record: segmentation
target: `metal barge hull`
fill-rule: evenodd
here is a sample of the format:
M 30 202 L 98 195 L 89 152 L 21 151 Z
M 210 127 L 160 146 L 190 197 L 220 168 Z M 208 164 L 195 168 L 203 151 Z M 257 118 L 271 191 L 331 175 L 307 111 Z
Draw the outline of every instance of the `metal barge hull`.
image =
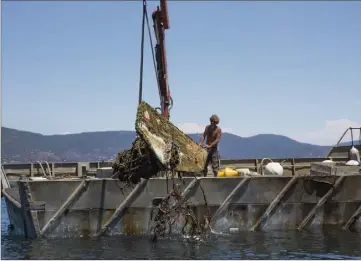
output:
M 290 230 L 321 229 L 325 226 L 335 226 L 340 229 L 349 230 L 361 233 L 361 166 L 351 166 L 345 163 L 351 158 L 350 150 L 352 146 L 361 151 L 361 145 L 339 145 L 341 140 L 333 147 L 327 156 L 333 159 L 333 163 L 321 163 L 325 158 L 273 159 L 283 163 L 283 175 L 246 176 L 217 178 L 210 177 L 174 179 L 154 178 L 143 180 L 132 188 L 116 179 L 110 179 L 112 171 L 110 162 L 46 163 L 46 171 L 42 163 L 18 164 L 4 164 L 2 170 L 2 194 L 5 199 L 11 223 L 16 233 L 31 237 L 97 236 L 105 234 L 116 235 L 132 235 L 151 234 L 152 220 L 157 210 L 157 202 L 168 196 L 175 184 L 179 184 L 183 199 L 191 204 L 196 218 L 199 223 L 205 222 L 207 214 L 211 233 L 227 233 L 231 231 L 264 230 Z M 221 167 L 232 166 L 236 168 L 243 168 L 260 173 L 262 169 L 261 161 L 256 159 L 221 160 Z M 186 218 L 180 215 L 172 229 L 173 233 L 180 233 Z M 39 178 L 43 175 L 43 180 L 30 180 Z M 98 178 L 89 177 L 95 174 Z
M 361 232 L 361 189 L 361 175 L 347 175 L 323 177 L 321 182 L 318 177 L 302 176 L 287 177 L 283 176 L 265 176 L 246 178 L 239 177 L 218 179 L 214 178 L 186 178 L 174 180 L 185 191 L 185 198 L 195 206 L 193 210 L 199 221 L 203 220 L 207 210 L 204 198 L 207 202 L 208 208 L 213 219 L 211 223 L 213 232 L 220 233 L 229 233 L 230 229 L 245 230 L 273 230 L 318 229 L 330 225 L 357 232 Z M 33 238 L 43 236 L 47 237 L 92 236 L 101 234 L 116 235 L 134 235 L 149 234 L 151 223 L 154 199 L 166 196 L 172 188 L 173 184 L 172 180 L 168 180 L 168 192 L 166 179 L 154 179 L 144 180 L 133 189 L 128 187 L 123 188 L 119 181 L 112 179 L 81 179 L 77 180 L 29 181 L 18 181 L 19 189 L 11 188 L 3 190 L 11 223 L 17 233 Z M 179 232 L 184 222 L 184 217 L 180 216 L 174 233 Z M 205 193 L 204 197 L 201 187 Z

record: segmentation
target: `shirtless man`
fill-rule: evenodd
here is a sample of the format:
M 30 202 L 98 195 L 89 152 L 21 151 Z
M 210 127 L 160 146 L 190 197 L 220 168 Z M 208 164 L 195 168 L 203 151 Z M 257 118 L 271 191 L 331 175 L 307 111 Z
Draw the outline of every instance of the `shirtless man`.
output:
M 219 169 L 219 161 L 218 144 L 221 138 L 222 134 L 221 128 L 216 125 L 219 124 L 219 117 L 215 114 L 210 117 L 210 125 L 206 126 L 205 130 L 201 138 L 199 145 L 203 146 L 204 139 L 206 138 L 206 145 L 204 146 L 207 150 L 208 153 L 203 173 L 206 178 L 207 175 L 207 171 L 208 165 L 211 161 L 213 173 L 215 177 L 217 176 Z

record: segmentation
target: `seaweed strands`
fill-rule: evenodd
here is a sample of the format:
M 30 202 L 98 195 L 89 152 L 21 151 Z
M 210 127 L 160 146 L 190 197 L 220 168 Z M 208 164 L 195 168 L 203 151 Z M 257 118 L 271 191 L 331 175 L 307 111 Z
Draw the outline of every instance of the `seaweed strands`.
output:
M 192 209 L 193 207 L 187 200 L 185 203 L 182 194 L 180 190 L 180 184 L 174 184 L 173 189 L 166 197 L 159 201 L 156 205 L 158 210 L 153 220 L 155 224 L 150 231 L 152 235 L 152 241 L 155 241 L 159 238 L 163 237 L 172 233 L 172 230 L 175 223 L 179 222 L 179 218 L 183 216 L 185 221 L 181 231 L 182 234 L 187 237 L 199 238 L 208 231 L 209 225 L 209 209 L 207 215 L 205 215 L 204 225 L 199 223 Z M 151 219 L 152 219 L 154 208 L 152 211 Z M 207 202 L 205 202 L 207 207 L 208 210 Z
M 129 184 L 135 184 L 139 182 L 141 178 L 149 178 L 157 175 L 161 169 L 154 156 L 146 143 L 140 138 L 136 138 L 132 145 L 131 149 L 120 151 L 117 155 L 113 163 L 113 178 L 117 178 L 121 181 Z

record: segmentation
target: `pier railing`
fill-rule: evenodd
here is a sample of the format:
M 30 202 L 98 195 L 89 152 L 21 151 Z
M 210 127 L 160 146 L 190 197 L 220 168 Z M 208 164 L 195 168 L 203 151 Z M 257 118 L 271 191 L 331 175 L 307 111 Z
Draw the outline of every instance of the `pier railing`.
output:
M 113 162 L 107 161 L 99 161 L 97 162 L 55 162 L 47 163 L 48 162 L 39 163 L 41 162 L 20 164 L 19 163 L 13 164 L 3 164 L 3 167 L 6 174 L 10 179 L 18 177 L 21 175 L 31 176 L 32 177 L 48 175 L 59 176 L 59 175 L 82 176 L 84 172 L 91 173 L 95 173 L 98 168 L 111 167 Z M 312 163 L 321 162 L 328 158 L 282 158 L 278 159 L 271 159 L 275 162 L 282 162 L 284 170 L 284 175 L 288 175 L 303 174 L 308 172 Z M 225 159 L 221 161 L 221 167 L 247 168 L 253 171 L 260 172 L 261 163 L 262 159 Z M 333 161 L 345 162 L 345 158 L 333 158 Z

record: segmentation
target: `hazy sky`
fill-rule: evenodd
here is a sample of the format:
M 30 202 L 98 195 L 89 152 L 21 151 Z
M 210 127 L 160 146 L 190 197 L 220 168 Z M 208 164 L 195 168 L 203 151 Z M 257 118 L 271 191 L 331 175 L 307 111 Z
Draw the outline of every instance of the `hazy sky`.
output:
M 220 126 L 226 131 L 242 136 L 248 136 L 263 133 L 283 134 L 300 141 L 322 144 L 335 143 L 346 127 L 350 126 L 361 127 L 361 2 L 285 2 L 270 2 L 172 1 L 168 4 L 171 29 L 166 32 L 166 40 L 169 71 L 169 80 L 175 108 L 171 111 L 171 121 L 187 132 L 200 132 L 212 113 L 217 113 L 221 120 Z M 2 2 L 2 126 L 49 134 L 109 130 L 133 130 L 138 96 L 142 3 L 138 2 L 111 1 L 107 2 L 86 1 L 76 2 Z M 144 99 L 155 107 L 159 106 L 158 92 L 152 63 L 149 41 L 146 37 L 144 84 Z M 159 1 L 150 1 L 149 12 L 155 8 Z

